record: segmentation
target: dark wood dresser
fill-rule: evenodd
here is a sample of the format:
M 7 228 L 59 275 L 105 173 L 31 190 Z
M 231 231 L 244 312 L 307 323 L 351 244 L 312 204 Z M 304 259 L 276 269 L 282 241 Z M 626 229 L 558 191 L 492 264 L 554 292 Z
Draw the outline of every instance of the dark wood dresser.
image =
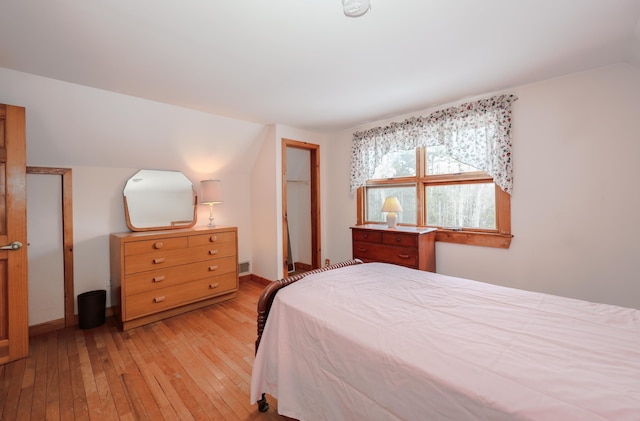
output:
M 435 272 L 436 268 L 435 255 L 435 228 L 399 226 L 390 230 L 386 225 L 369 224 L 365 225 L 358 225 L 351 227 L 352 233 L 352 242 L 353 258 L 362 260 L 364 262 L 382 262 L 400 265 L 421 270 Z

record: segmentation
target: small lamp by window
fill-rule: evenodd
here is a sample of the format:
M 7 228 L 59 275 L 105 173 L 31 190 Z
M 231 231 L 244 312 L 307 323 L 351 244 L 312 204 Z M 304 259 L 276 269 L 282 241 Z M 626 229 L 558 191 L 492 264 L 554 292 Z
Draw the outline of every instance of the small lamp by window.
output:
M 201 204 L 207 204 L 210 208 L 209 227 L 214 227 L 213 207 L 214 205 L 222 203 L 221 196 L 221 180 L 202 180 L 200 184 L 201 190 Z
M 398 197 L 387 197 L 384 203 L 381 212 L 387 212 L 386 220 L 389 228 L 396 228 L 397 224 L 397 216 L 396 212 L 400 212 L 403 210 L 401 205 L 397 198 Z

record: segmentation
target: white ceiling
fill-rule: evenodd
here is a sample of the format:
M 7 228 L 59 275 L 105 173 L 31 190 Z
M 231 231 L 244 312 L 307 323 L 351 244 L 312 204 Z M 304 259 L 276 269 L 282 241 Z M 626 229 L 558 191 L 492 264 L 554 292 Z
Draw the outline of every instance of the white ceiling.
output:
M 0 0 L 0 63 L 1 67 L 259 123 L 277 123 L 320 131 L 349 127 L 585 69 L 622 61 L 640 66 L 640 0 L 371 0 L 372 10 L 359 19 L 344 16 L 340 0 L 120 0 L 98 1 L 58 0 L 38 1 Z

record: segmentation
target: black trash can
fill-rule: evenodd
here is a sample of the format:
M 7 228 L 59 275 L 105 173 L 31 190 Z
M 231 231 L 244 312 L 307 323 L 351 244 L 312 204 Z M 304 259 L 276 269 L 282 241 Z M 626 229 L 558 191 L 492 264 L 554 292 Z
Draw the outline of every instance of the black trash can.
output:
M 79 329 L 87 329 L 99 326 L 105 323 L 106 301 L 106 290 L 95 290 L 79 294 L 77 298 L 78 305 Z

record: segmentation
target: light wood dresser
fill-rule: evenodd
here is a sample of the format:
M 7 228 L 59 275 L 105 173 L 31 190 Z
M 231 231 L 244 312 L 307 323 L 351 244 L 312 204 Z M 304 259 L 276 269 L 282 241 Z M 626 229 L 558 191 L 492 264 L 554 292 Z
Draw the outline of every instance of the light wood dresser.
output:
M 352 233 L 352 244 L 353 258 L 368 262 L 384 262 L 432 272 L 436 271 L 435 252 L 435 228 L 399 226 L 390 230 L 386 225 L 368 224 L 366 225 L 358 225 L 351 227 Z
M 115 312 L 124 330 L 131 328 L 235 297 L 238 289 L 237 227 L 196 227 L 195 228 L 159 231 L 116 233 L 110 235 L 111 280 L 113 299 Z

